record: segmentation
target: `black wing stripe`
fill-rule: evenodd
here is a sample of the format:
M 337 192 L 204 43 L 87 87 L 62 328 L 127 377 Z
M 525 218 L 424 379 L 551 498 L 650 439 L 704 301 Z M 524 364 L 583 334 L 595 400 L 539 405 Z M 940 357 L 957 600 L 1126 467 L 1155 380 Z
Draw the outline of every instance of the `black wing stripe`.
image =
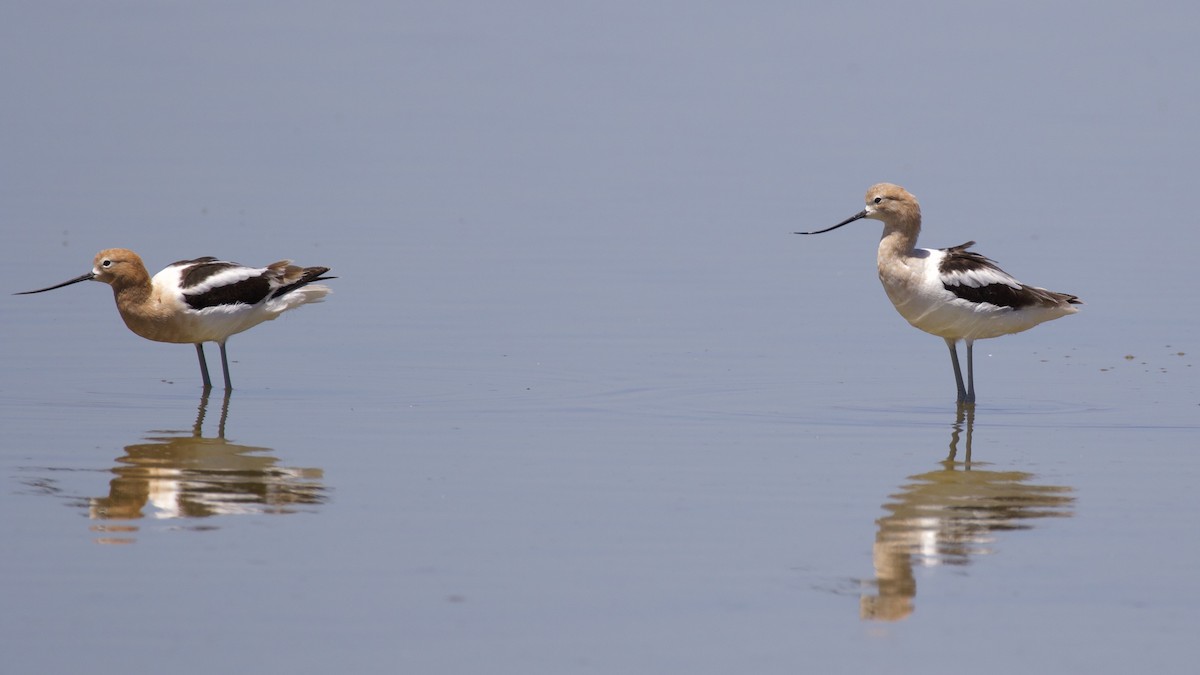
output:
M 966 250 L 976 242 L 972 241 L 942 250 L 945 254 L 938 266 L 940 274 L 945 278 L 961 280 L 966 283 L 943 283 L 944 288 L 964 300 L 974 303 L 983 303 L 1015 309 L 1037 306 L 1055 306 L 1063 303 L 1081 304 L 1076 296 L 1051 291 L 1021 284 L 1005 272 L 992 260 L 980 254 Z M 992 276 L 1012 283 L 987 283 L 975 286 L 969 285 L 971 276 L 977 280 Z
M 242 304 L 254 305 L 266 298 L 271 290 L 271 283 L 265 276 L 259 275 L 242 280 L 232 284 L 215 287 L 201 294 L 184 294 L 184 299 L 191 308 L 197 310 L 216 306 Z
M 183 261 L 192 264 L 181 271 L 181 287 L 185 292 L 202 284 L 215 275 L 231 268 L 239 267 L 239 265 L 228 262 L 218 261 L 214 258 L 203 258 L 192 261 Z
M 1040 304 L 1034 294 L 1030 293 L 1027 287 L 1017 289 L 1005 284 L 993 284 L 975 287 L 964 285 L 943 284 L 944 288 L 964 300 L 978 304 L 985 303 L 1015 309 Z

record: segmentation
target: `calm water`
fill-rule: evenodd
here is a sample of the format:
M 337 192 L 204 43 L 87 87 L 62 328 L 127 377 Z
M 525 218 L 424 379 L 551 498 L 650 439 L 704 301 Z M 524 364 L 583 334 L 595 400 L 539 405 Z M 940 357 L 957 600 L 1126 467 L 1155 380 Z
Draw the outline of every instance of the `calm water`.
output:
M 823 9 L 767 6 L 700 10 L 690 4 L 451 3 L 428 7 L 263 3 L 172 7 L 131 3 L 10 4 L 1 10 L 0 217 L 10 254 L 0 270 L 0 539 L 0 648 L 12 672 L 127 672 L 131 663 L 170 664 L 174 672 L 911 672 L 1190 672 L 1200 620 L 1195 486 L 1200 476 L 1200 335 L 1188 254 L 1200 244 L 1190 196 L 1200 98 L 1192 5 L 1059 11 L 1037 3 L 956 9 L 865 4 Z M 1021 279 L 1084 298 L 1081 314 L 977 346 L 978 407 L 959 411 L 943 342 L 910 328 L 891 310 L 874 274 L 875 223 L 805 239 L 790 232 L 831 225 L 858 211 L 866 186 L 884 179 L 905 185 L 923 201 L 926 246 L 972 240 Z M 8 295 L 83 274 L 99 248 L 134 248 L 152 268 L 210 253 L 252 264 L 287 258 L 334 268 L 333 296 L 229 341 L 235 392 L 202 397 L 191 347 L 144 342 L 123 328 L 106 287 L 87 283 L 28 298 Z

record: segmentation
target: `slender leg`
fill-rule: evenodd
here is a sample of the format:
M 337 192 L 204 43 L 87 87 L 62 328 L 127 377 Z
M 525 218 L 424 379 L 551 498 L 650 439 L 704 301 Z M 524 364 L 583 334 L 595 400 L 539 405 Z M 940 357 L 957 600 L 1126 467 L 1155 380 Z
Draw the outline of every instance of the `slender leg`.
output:
M 220 350 L 225 387 L 227 391 L 231 390 L 232 388 L 227 360 L 226 348 L 225 341 L 218 342 Z
M 943 463 L 948 470 L 955 468 L 955 462 L 958 451 L 958 446 L 965 422 L 965 458 L 962 464 L 963 470 L 967 471 L 971 470 L 972 452 L 972 441 L 975 406 L 969 402 L 959 401 L 956 407 L 956 417 L 953 425 L 949 448 L 950 452 L 947 458 Z
M 971 466 L 972 452 L 972 443 L 973 427 L 975 410 L 974 405 L 967 406 L 966 425 L 965 454 L 965 470 L 970 470 Z
M 218 430 L 218 438 L 223 439 L 225 438 L 225 431 L 230 399 L 230 390 L 226 388 L 224 395 L 222 405 L 222 409 L 219 421 Z
M 210 393 L 210 389 L 204 389 L 199 403 L 197 418 L 193 427 L 193 438 L 202 438 L 203 423 L 206 415 L 206 411 Z
M 197 439 L 203 438 L 203 426 L 206 416 L 210 393 L 210 389 L 205 389 L 202 394 L 198 410 L 197 418 L 193 427 L 193 437 Z M 218 425 L 218 433 L 217 438 L 224 439 L 230 399 L 230 393 L 227 389 L 223 397 L 222 408 Z
M 952 432 L 949 447 L 949 453 L 944 463 L 947 469 L 952 469 L 954 461 L 957 455 L 959 438 L 960 438 L 965 412 L 965 404 L 961 401 L 956 404 L 956 419 L 952 426 Z
M 195 343 L 195 345 L 199 361 L 202 377 L 204 390 L 207 391 L 212 388 L 211 382 L 203 349 L 202 343 Z
M 973 397 L 968 399 L 967 391 L 964 385 L 960 364 L 956 348 L 956 339 L 944 338 L 950 352 L 957 388 L 957 402 L 973 402 Z
M 975 403 L 975 394 L 973 382 L 973 339 L 966 339 L 967 368 L 968 380 L 968 388 L 965 402 L 970 403 Z

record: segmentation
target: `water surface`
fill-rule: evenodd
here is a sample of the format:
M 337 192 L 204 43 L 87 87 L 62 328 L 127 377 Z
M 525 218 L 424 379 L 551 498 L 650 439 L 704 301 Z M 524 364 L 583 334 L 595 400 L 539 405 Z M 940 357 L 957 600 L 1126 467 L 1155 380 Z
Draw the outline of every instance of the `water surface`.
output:
M 875 672 L 1190 672 L 1200 596 L 1193 569 L 1200 404 L 1188 253 L 1200 243 L 1186 202 L 1195 154 L 1194 6 L 1094 7 L 1084 14 L 1034 3 L 963 7 L 848 5 L 828 8 L 446 3 L 425 7 L 362 3 L 300 7 L 269 2 L 248 5 L 14 4 L 2 10 L 0 211 L 10 255 L 0 270 L 4 293 L 34 289 L 83 273 L 99 248 L 129 246 L 154 267 L 206 254 L 259 265 L 285 257 L 334 269 L 333 296 L 229 341 L 235 392 L 202 395 L 193 349 L 137 339 L 120 324 L 108 288 L 86 283 L 34 297 L 0 296 L 0 534 L 9 545 L 0 557 L 0 646 L 13 672 L 126 672 L 131 658 L 185 672 Z M 943 342 L 909 327 L 891 310 L 874 274 L 875 222 L 808 239 L 790 232 L 832 225 L 861 208 L 862 191 L 882 179 L 906 185 L 923 202 L 926 246 L 972 240 L 1018 278 L 1084 298 L 1080 314 L 976 347 L 977 407 L 959 410 Z

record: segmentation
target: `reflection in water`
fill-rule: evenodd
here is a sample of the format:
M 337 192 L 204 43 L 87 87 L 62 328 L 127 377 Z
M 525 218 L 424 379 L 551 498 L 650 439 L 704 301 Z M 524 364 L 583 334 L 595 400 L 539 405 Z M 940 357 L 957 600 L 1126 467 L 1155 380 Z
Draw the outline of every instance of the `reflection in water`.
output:
M 208 402 L 208 393 L 201 398 L 196 421 L 190 433 L 158 432 L 141 443 L 125 446 L 125 456 L 118 458 L 108 496 L 88 499 L 89 516 L 94 519 L 189 518 L 248 513 L 292 513 L 302 506 L 319 504 L 325 501 L 322 470 L 279 467 L 271 449 L 233 444 L 224 439 L 230 400 L 228 392 L 224 395 L 216 437 L 204 437 L 202 433 Z M 114 534 L 136 531 L 136 526 L 105 524 L 92 528 L 97 531 Z M 128 539 L 109 537 L 101 543 L 128 543 Z
M 895 621 L 905 618 L 913 611 L 916 592 L 913 566 L 966 565 L 972 556 L 990 553 L 994 532 L 1030 528 L 1029 519 L 1070 516 L 1073 500 L 1069 487 L 1030 484 L 1033 474 L 1015 471 L 994 471 L 981 469 L 986 463 L 972 462 L 971 451 L 975 406 L 960 403 L 951 436 L 949 456 L 941 463 L 942 469 L 908 477 L 908 481 L 884 508 L 889 514 L 879 519 L 873 555 L 876 578 L 874 584 L 876 594 L 860 598 L 860 614 L 863 619 Z M 958 446 L 965 422 L 965 446 L 962 461 L 958 460 Z

